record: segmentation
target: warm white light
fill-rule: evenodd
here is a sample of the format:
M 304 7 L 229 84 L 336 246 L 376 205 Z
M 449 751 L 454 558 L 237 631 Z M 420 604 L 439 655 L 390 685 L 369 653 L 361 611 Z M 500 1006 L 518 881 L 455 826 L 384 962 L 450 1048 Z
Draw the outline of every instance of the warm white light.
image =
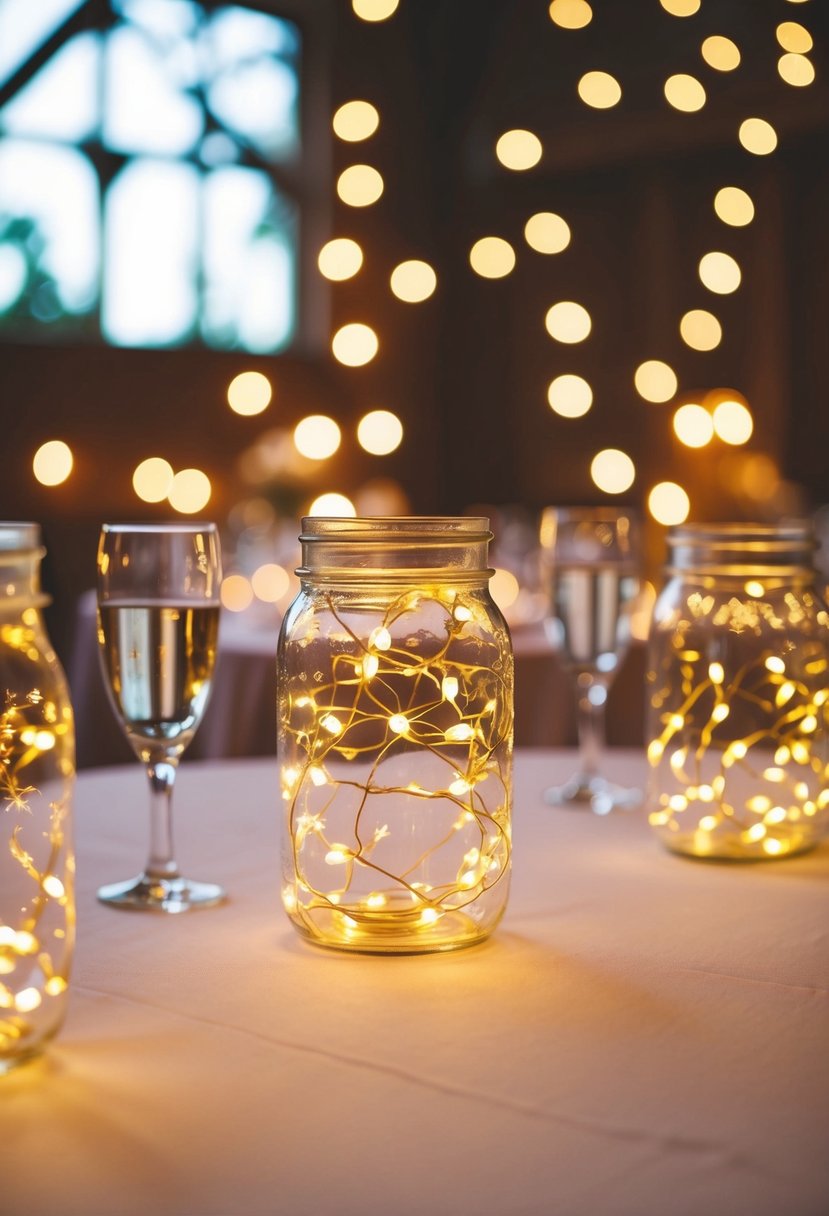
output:
M 603 109 L 615 106 L 621 98 L 622 92 L 621 87 L 616 79 L 611 75 L 603 71 L 591 71 L 584 74 L 580 79 L 577 86 L 578 93 L 582 101 L 593 108 Z
M 558 376 L 550 383 L 547 396 L 550 407 L 562 417 L 573 418 L 581 417 L 589 411 L 593 400 L 592 388 L 588 382 L 580 376 L 568 373 Z
M 592 10 L 587 0 L 553 0 L 549 6 L 549 15 L 552 21 L 561 28 L 570 29 L 580 29 L 589 24 L 592 18 Z
M 19 991 L 14 997 L 14 1001 L 16 1012 L 25 1013 L 31 1012 L 40 1006 L 42 999 L 40 992 L 36 987 L 28 987 Z
M 712 350 L 720 344 L 722 337 L 722 328 L 718 319 L 710 312 L 700 309 L 695 309 L 684 314 L 680 322 L 680 333 L 682 338 L 688 346 L 695 350 L 704 351 Z
M 165 459 L 158 457 L 151 457 L 142 461 L 134 470 L 132 482 L 136 495 L 143 501 L 151 503 L 160 502 L 167 498 L 172 486 L 174 475 L 173 467 Z
M 680 111 L 693 112 L 700 110 L 705 105 L 706 97 L 704 87 L 697 79 L 687 74 L 676 74 L 666 79 L 664 87 L 664 94 L 669 104 Z
M 677 17 L 688 17 L 694 15 L 700 8 L 701 0 L 660 0 L 660 3 L 664 10 Z
M 527 243 L 536 251 L 545 254 L 555 254 L 561 252 L 569 245 L 571 237 L 570 227 L 562 217 L 552 212 L 540 212 L 531 216 L 525 225 L 524 234 Z
M 257 598 L 266 603 L 276 603 L 286 594 L 290 585 L 290 577 L 287 571 L 280 565 L 276 563 L 267 563 L 257 568 L 251 577 L 251 584 L 253 591 Z
M 393 294 L 403 301 L 411 303 L 422 302 L 434 293 L 437 283 L 437 276 L 432 266 L 421 260 L 408 260 L 397 265 L 391 274 L 390 283 Z
M 363 366 L 372 360 L 377 353 L 379 345 L 375 331 L 368 325 L 356 322 L 344 325 L 332 336 L 332 351 L 336 359 L 344 365 L 354 367 Z
M 241 612 L 248 608 L 252 602 L 254 593 L 250 582 L 245 576 L 238 574 L 232 574 L 224 577 L 222 581 L 220 595 L 223 607 L 232 612 Z
M 395 734 L 403 735 L 407 733 L 409 729 L 409 722 L 405 715 L 401 714 L 394 714 L 389 719 L 389 727 Z
M 810 60 L 801 54 L 785 53 L 778 59 L 778 71 L 780 76 L 787 84 L 797 87 L 807 86 L 815 81 L 815 69 Z
M 340 446 L 341 436 L 340 428 L 334 420 L 324 415 L 312 415 L 304 418 L 296 425 L 293 435 L 295 446 L 302 455 L 313 460 L 324 460 L 333 455 Z
M 495 150 L 497 158 L 505 167 L 515 171 L 525 171 L 536 165 L 541 158 L 543 149 L 540 141 L 534 133 L 523 129 L 513 129 L 502 134 L 497 141 Z
M 359 243 L 349 238 L 336 238 L 327 242 L 321 249 L 318 256 L 318 266 L 322 275 L 332 281 L 344 281 L 354 276 L 361 269 L 363 262 L 363 253 Z
M 334 114 L 332 122 L 334 132 L 341 139 L 348 142 L 358 142 L 366 139 L 375 133 L 378 128 L 380 119 L 377 109 L 369 102 L 362 100 L 352 100 L 339 107 Z
M 694 448 L 701 448 L 710 442 L 714 434 L 714 424 L 711 416 L 708 411 L 698 404 L 685 404 L 675 411 L 673 422 L 673 428 L 677 437 L 684 445 Z
M 520 586 L 518 580 L 512 572 L 506 569 L 496 567 L 490 581 L 490 593 L 502 612 L 515 603 L 520 591 Z
M 236 413 L 243 416 L 251 416 L 258 415 L 266 409 L 272 398 L 272 386 L 267 376 L 257 371 L 247 371 L 240 373 L 231 380 L 227 390 L 227 398 L 230 408 Z
M 71 450 L 67 444 L 60 440 L 51 440 L 40 446 L 33 457 L 33 469 L 34 475 L 38 482 L 46 486 L 55 486 L 64 482 L 70 475 L 73 465 L 73 456 Z
M 358 422 L 357 435 L 358 441 L 363 449 L 371 454 L 380 456 L 389 454 L 400 445 L 403 435 L 403 425 L 394 413 L 382 409 L 369 412 Z
M 365 207 L 373 204 L 381 197 L 384 187 L 383 179 L 380 173 L 370 165 L 356 164 L 344 169 L 337 181 L 337 193 L 342 202 L 352 207 Z
M 203 471 L 195 468 L 187 468 L 175 474 L 168 496 L 168 500 L 173 508 L 182 514 L 193 514 L 202 510 L 210 500 L 212 487 L 209 479 Z
M 676 394 L 678 385 L 676 374 L 668 364 L 660 360 L 647 360 L 638 366 L 634 374 L 634 383 L 637 391 L 643 399 L 653 403 L 663 403 L 671 399 Z
M 367 22 L 379 22 L 387 19 L 397 10 L 400 0 L 352 0 L 352 9 L 356 16 Z
M 741 272 L 738 262 L 730 255 L 720 251 L 713 251 L 704 255 L 699 262 L 699 277 L 704 286 L 709 290 L 718 294 L 731 294 L 739 287 L 741 280 Z
M 558 341 L 569 344 L 577 343 L 586 339 L 590 332 L 592 323 L 588 310 L 578 303 L 571 301 L 562 301 L 552 306 L 546 314 L 545 325 L 549 334 Z
M 768 122 L 760 118 L 753 117 L 745 120 L 741 123 L 738 134 L 739 141 L 746 150 L 755 155 L 767 155 L 774 151 L 777 145 L 777 135 L 773 126 Z
M 591 463 L 591 477 L 595 485 L 605 493 L 616 494 L 626 492 L 634 482 L 636 473 L 634 462 L 625 452 L 617 449 L 604 449 L 595 455 Z
M 748 408 L 740 402 L 729 400 L 723 400 L 713 410 L 713 426 L 719 438 L 726 443 L 733 445 L 740 445 L 747 442 L 753 431 L 753 422 L 751 414 Z
M 667 481 L 659 483 L 653 487 L 648 496 L 648 508 L 653 518 L 658 522 L 666 526 L 672 526 L 683 522 L 687 519 L 690 509 L 690 501 L 687 494 L 682 487 L 673 482 Z
M 327 492 L 317 497 L 311 505 L 307 513 L 311 516 L 338 517 L 356 517 L 356 510 L 352 502 L 344 495 L 334 492 Z
M 511 272 L 515 265 L 515 253 L 513 248 L 507 241 L 495 236 L 486 236 L 475 242 L 470 251 L 469 258 L 473 270 L 480 276 L 493 279 L 503 277 Z
M 703 58 L 708 65 L 718 71 L 731 71 L 736 69 L 741 61 L 741 56 L 738 46 L 729 38 L 718 35 L 712 35 L 704 40 L 701 47 L 701 53 Z
M 753 201 L 747 192 L 737 187 L 726 186 L 720 189 L 717 193 L 714 200 L 714 208 L 717 215 L 723 222 L 732 226 L 741 227 L 747 225 L 753 220 L 755 212 Z
M 804 54 L 809 52 L 813 46 L 813 38 L 809 31 L 799 23 L 791 21 L 779 23 L 776 30 L 777 41 L 784 50 L 793 53 Z

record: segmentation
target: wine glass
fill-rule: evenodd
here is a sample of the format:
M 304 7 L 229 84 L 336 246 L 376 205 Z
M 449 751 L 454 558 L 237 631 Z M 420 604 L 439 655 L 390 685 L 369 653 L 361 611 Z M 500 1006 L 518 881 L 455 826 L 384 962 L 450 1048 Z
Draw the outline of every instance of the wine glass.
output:
M 173 857 L 171 798 L 178 762 L 200 723 L 209 696 L 217 649 L 221 571 L 219 537 L 214 523 L 177 523 L 173 524 L 103 524 L 98 547 L 98 635 L 103 671 L 113 708 L 135 753 L 146 766 L 151 792 L 149 857 L 144 871 L 136 878 L 99 888 L 98 899 L 117 906 L 174 913 L 220 903 L 226 895 L 220 886 L 183 878 Z
M 618 787 L 599 774 L 599 756 L 604 743 L 604 716 L 608 689 L 630 641 L 630 618 L 639 590 L 637 517 L 630 510 L 607 508 L 546 508 L 542 513 L 540 531 L 542 563 L 545 571 L 549 606 L 545 629 L 576 686 L 578 717 L 579 769 L 565 784 L 545 790 L 544 799 L 550 805 L 587 804 L 598 814 L 639 803 L 642 796 L 639 790 Z

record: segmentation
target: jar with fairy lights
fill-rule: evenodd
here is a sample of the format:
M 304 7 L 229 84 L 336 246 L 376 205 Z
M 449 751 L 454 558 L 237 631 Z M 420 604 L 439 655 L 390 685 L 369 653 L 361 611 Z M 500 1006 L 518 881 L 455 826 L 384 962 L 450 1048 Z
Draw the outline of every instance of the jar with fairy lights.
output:
M 71 807 L 74 778 L 74 737 L 72 712 L 64 675 L 46 634 L 41 610 L 47 599 L 40 592 L 39 571 L 42 555 L 39 526 L 32 523 L 1 523 L 0 528 L 0 818 L 0 1073 L 37 1053 L 60 1027 L 65 1013 L 75 923 Z
M 513 661 L 508 627 L 488 591 L 488 520 L 469 517 L 310 518 L 302 520 L 301 590 L 284 618 L 278 653 L 278 751 L 283 809 L 283 903 L 301 935 L 320 945 L 375 953 L 417 953 L 456 949 L 485 939 L 501 919 L 507 899 L 511 859 L 511 771 L 513 728 Z
M 650 823 L 670 850 L 696 857 L 751 860 L 782 858 L 812 848 L 829 828 L 829 732 L 827 728 L 829 689 L 829 611 L 816 589 L 812 560 L 814 545 L 809 527 L 804 525 L 680 525 L 670 533 L 669 581 L 656 602 L 649 644 L 647 692 Z

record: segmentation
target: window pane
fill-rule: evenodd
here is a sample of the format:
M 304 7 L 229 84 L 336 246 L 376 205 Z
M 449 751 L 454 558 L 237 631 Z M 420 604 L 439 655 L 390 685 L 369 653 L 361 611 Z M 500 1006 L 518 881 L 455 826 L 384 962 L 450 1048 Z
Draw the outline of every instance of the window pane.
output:
M 199 177 L 190 165 L 143 159 L 131 162 L 118 175 L 107 192 L 105 212 L 105 267 L 103 291 L 102 326 L 106 338 L 115 344 L 127 346 L 163 346 L 181 343 L 194 335 L 197 313 L 197 267 L 199 236 Z
M 80 7 L 84 0 L 0 0 L 0 84 L 4 82 L 54 33 L 56 29 Z
M 88 312 L 97 302 L 99 259 L 99 205 L 97 177 L 85 156 L 78 151 L 50 145 L 13 140 L 0 141 L 0 318 L 30 318 L 41 324 L 55 324 Z
M 110 34 L 107 41 L 104 131 L 104 143 L 112 149 L 126 153 L 150 153 L 180 155 L 190 152 L 202 134 L 204 122 L 202 109 L 194 96 L 187 91 L 190 84 L 187 43 L 183 44 L 183 55 L 177 38 L 169 44 L 136 27 L 120 26 Z
M 0 126 L 4 132 L 14 135 L 49 138 L 69 142 L 79 142 L 91 138 L 98 130 L 98 94 L 100 43 L 97 34 L 85 33 L 74 37 L 52 57 L 0 112 Z
M 213 171 L 205 182 L 204 233 L 206 287 L 202 331 L 207 343 L 220 347 L 236 347 L 259 352 L 270 352 L 283 348 L 291 339 L 295 325 L 295 219 L 292 208 L 275 192 L 266 173 L 242 168 L 228 168 Z

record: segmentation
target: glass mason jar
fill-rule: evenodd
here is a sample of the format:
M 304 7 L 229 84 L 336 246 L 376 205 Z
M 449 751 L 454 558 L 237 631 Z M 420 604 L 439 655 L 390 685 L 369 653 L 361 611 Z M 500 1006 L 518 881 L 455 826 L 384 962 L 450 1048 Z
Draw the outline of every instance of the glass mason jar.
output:
M 703 858 L 767 859 L 784 857 L 813 847 L 826 831 L 829 820 L 827 701 L 829 690 L 829 612 L 815 589 L 812 564 L 813 540 L 808 526 L 708 525 L 677 526 L 670 535 L 669 579 L 655 606 L 649 645 L 647 713 L 650 823 L 670 850 Z
M 278 747 L 283 805 L 283 903 L 298 932 L 315 943 L 355 951 L 410 953 L 448 950 L 478 942 L 492 931 L 506 908 L 511 858 L 511 770 L 513 722 L 513 662 L 508 628 L 488 592 L 487 548 L 491 536 L 486 518 L 407 517 L 342 519 L 313 517 L 302 520 L 301 590 L 284 618 L 278 652 Z
M 0 1073 L 37 1052 L 58 1030 L 64 1018 L 75 923 L 71 803 L 74 779 L 74 741 L 73 718 L 65 678 L 45 631 L 40 608 L 48 601 L 40 592 L 39 571 L 42 554 L 39 526 L 32 523 L 1 523 L 0 528 L 0 832 Z

